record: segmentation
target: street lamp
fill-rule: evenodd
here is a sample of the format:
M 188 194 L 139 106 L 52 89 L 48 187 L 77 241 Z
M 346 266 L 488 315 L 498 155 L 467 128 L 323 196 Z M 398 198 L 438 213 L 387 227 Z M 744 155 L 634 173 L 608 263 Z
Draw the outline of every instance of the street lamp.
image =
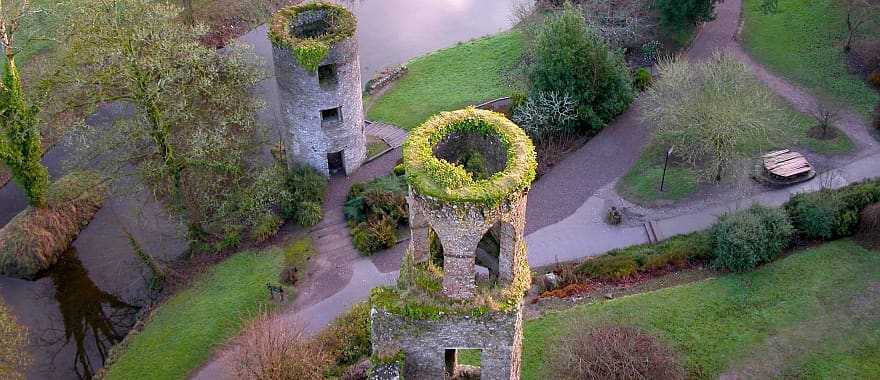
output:
M 671 155 L 672 155 L 674 148 L 670 147 L 668 151 L 666 153 L 666 157 L 662 174 L 660 187 L 659 190 L 660 192 L 664 192 L 664 188 L 666 172 L 667 172 L 668 164 Z

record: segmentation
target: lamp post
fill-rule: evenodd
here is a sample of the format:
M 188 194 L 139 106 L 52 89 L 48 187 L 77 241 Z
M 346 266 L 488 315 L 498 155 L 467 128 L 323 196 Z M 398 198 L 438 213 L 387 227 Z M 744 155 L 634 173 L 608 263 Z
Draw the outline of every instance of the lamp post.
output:
M 666 153 L 666 157 L 662 174 L 660 187 L 659 190 L 660 192 L 664 192 L 664 188 L 666 172 L 667 172 L 668 164 L 670 157 L 672 154 L 674 149 L 675 148 L 671 147 L 670 148 Z

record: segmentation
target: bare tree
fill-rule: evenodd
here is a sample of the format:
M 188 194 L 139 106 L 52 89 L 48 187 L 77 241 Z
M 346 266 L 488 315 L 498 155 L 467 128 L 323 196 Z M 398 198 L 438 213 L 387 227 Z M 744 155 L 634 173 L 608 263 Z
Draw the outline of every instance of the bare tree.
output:
M 574 100 L 568 95 L 555 92 L 538 92 L 515 109 L 512 119 L 534 139 L 540 141 L 549 136 L 561 132 L 567 123 L 574 121 L 577 117 Z
M 638 46 L 651 26 L 649 19 L 644 14 L 644 4 L 638 1 L 606 0 L 585 0 L 581 6 L 587 23 L 613 48 L 624 48 Z
M 853 42 L 861 37 L 867 23 L 872 22 L 876 22 L 880 16 L 880 0 L 844 0 L 843 2 L 846 12 L 847 37 L 844 46 L 844 51 L 849 52 L 852 48 Z
M 842 108 L 840 105 L 830 101 L 819 101 L 816 108 L 811 111 L 811 115 L 817 123 L 816 125 L 818 133 L 816 133 L 814 137 L 822 139 L 832 138 L 836 136 L 833 129 L 834 125 L 839 119 Z

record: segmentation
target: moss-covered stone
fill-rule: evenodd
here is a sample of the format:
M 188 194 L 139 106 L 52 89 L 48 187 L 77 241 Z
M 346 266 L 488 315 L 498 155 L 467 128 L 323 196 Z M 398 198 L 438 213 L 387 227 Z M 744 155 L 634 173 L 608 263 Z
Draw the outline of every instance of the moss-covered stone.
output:
M 355 35 L 357 23 L 355 16 L 343 6 L 321 1 L 283 7 L 273 15 L 269 25 L 268 35 L 271 42 L 276 46 L 289 49 L 303 67 L 310 71 L 315 71 L 320 63 L 328 54 L 332 46 L 339 42 Z M 324 32 L 314 36 L 296 36 L 291 30 L 298 18 L 307 12 L 320 12 L 320 20 L 326 23 Z
M 441 113 L 433 117 L 412 132 L 403 147 L 403 160 L 409 182 L 415 192 L 447 203 L 470 203 L 493 206 L 529 187 L 535 176 L 537 164 L 534 145 L 525 132 L 502 114 L 470 107 L 462 110 Z M 455 133 L 476 133 L 493 136 L 503 144 L 506 155 L 506 167 L 486 179 L 477 179 L 462 166 L 434 156 L 434 149 L 444 138 Z

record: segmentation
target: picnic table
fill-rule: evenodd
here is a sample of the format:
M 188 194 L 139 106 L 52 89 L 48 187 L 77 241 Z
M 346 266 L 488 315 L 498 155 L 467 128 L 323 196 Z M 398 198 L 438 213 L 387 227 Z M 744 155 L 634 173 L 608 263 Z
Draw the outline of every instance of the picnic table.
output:
M 815 175 L 815 171 L 804 155 L 800 153 L 785 149 L 767 153 L 760 157 L 763 164 L 763 169 L 766 179 L 779 184 L 789 184 L 804 181 L 810 179 Z

